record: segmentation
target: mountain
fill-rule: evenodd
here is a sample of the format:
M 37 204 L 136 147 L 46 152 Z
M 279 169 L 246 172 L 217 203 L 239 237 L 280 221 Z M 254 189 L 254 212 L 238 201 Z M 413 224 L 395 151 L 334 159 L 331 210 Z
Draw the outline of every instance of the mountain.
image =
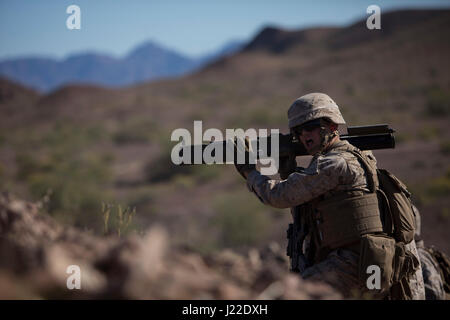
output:
M 365 42 L 374 41 L 383 37 L 387 37 L 399 32 L 434 19 L 439 19 L 447 10 L 404 10 L 400 11 L 388 12 L 382 14 L 382 26 L 381 30 L 369 31 L 363 21 L 359 21 L 345 28 L 331 27 L 322 27 L 300 30 L 286 30 L 272 26 L 267 26 L 251 41 L 242 49 L 245 51 L 264 51 L 274 53 L 282 53 L 295 46 L 318 44 L 324 45 L 331 49 L 347 48 Z
M 285 30 L 272 26 L 267 26 L 250 42 L 242 49 L 245 51 L 267 51 L 273 53 L 282 53 L 294 46 L 316 43 L 326 40 L 329 36 L 334 35 L 337 30 L 341 28 L 323 27 L 301 30 Z
M 193 71 L 214 60 L 237 51 L 243 42 L 234 41 L 222 47 L 217 51 L 198 58 L 191 58 L 161 46 L 150 41 L 140 45 L 123 58 L 115 58 L 104 54 L 92 53 L 84 53 L 70 56 L 61 61 L 53 59 L 36 57 L 12 59 L 0 62 L 0 75 L 41 91 L 47 92 L 68 83 L 82 83 L 113 87 L 124 86 L 146 81 L 179 76 Z
M 226 57 L 233 54 L 237 52 L 243 48 L 245 44 L 246 43 L 240 40 L 231 40 L 214 52 L 207 54 L 206 54 L 198 59 L 198 62 L 200 66 L 205 65 L 219 59 L 223 57 Z

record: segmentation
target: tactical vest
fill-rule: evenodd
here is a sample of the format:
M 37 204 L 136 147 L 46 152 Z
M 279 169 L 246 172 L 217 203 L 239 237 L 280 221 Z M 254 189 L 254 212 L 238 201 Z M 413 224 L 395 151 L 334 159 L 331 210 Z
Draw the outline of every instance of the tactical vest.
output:
M 384 171 L 372 166 L 366 156 L 357 148 L 351 145 L 336 148 L 356 155 L 366 174 L 369 192 L 358 190 L 344 191 L 325 199 L 322 196 L 304 205 L 303 209 L 307 215 L 307 228 L 310 232 L 312 240 L 306 254 L 308 265 L 319 263 L 333 250 L 339 248 L 347 248 L 356 252 L 360 255 L 359 262 L 359 278 L 364 284 L 367 277 L 367 266 L 376 265 L 381 268 L 381 292 L 389 292 L 387 297 L 391 299 L 410 299 L 412 295 L 410 290 L 408 276 L 412 274 L 420 267 L 418 259 L 406 249 L 405 244 L 410 242 L 414 231 L 412 212 L 407 210 L 410 203 L 402 184 L 393 176 Z
M 350 152 L 358 158 L 366 173 L 369 193 L 361 190 L 347 191 L 342 192 L 325 199 L 320 198 L 314 200 L 309 204 L 312 206 L 310 222 L 312 222 L 310 229 L 315 235 L 317 250 L 315 261 L 320 260 L 325 257 L 328 252 L 337 248 L 355 245 L 357 245 L 362 237 L 367 234 L 383 232 L 383 226 L 381 218 L 377 193 L 378 183 L 376 168 L 372 167 L 364 154 L 354 146 L 349 145 L 343 150 Z

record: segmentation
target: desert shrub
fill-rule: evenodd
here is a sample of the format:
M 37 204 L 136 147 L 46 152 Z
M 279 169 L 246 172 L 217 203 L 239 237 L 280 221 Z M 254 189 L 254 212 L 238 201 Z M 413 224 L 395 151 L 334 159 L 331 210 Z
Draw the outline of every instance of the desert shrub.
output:
M 192 174 L 193 170 L 194 170 L 193 165 L 176 165 L 172 162 L 171 155 L 171 150 L 163 150 L 158 158 L 151 161 L 144 168 L 146 179 L 149 182 L 159 182 L 168 181 L 177 175 L 188 174 Z
M 212 164 L 214 165 L 195 165 L 193 168 L 193 175 L 198 183 L 204 183 L 213 180 L 218 179 L 221 174 L 223 169 L 223 165 L 216 165 Z
M 411 186 L 410 190 L 413 196 L 414 201 L 420 204 L 429 204 L 434 202 L 438 199 L 443 198 L 447 198 L 450 194 L 450 169 L 447 169 L 446 173 L 442 176 L 431 180 L 431 181 L 426 182 L 419 185 Z
M 22 181 L 27 179 L 28 177 L 37 172 L 46 170 L 45 169 L 45 165 L 39 161 L 35 158 L 30 155 L 32 154 L 25 153 L 21 153 L 16 155 L 15 160 L 17 167 L 16 177 L 17 179 Z
M 440 143 L 440 152 L 445 155 L 450 155 L 450 140 L 446 140 Z
M 132 131 L 126 130 L 119 130 L 121 131 L 115 133 L 112 138 L 115 144 L 120 145 L 129 144 L 133 144 L 146 143 L 150 140 L 147 134 L 138 131 L 130 130 Z
M 106 132 L 102 127 L 98 126 L 81 127 L 74 124 L 69 123 L 57 122 L 51 129 L 45 132 L 40 136 L 34 137 L 37 139 L 35 143 L 52 151 L 57 150 L 63 150 L 67 152 L 74 151 L 74 152 L 80 148 L 86 147 L 101 139 L 106 138 Z
M 194 177 L 193 177 L 189 175 L 179 174 L 180 175 L 176 175 L 173 179 L 172 182 L 175 186 L 180 187 L 185 189 L 189 189 L 194 187 L 196 183 Z
M 154 190 L 152 186 L 141 186 L 143 187 L 139 187 L 129 194 L 127 194 L 126 201 L 130 206 L 135 207 L 138 209 L 145 207 L 147 208 L 153 203 L 156 196 L 155 195 Z
M 449 219 L 450 215 L 450 209 L 447 207 L 445 207 L 441 209 L 440 216 L 443 220 L 445 220 Z
M 435 179 L 431 181 L 427 188 L 427 192 L 430 196 L 435 197 L 446 197 L 450 195 L 450 170 L 447 170 L 446 174 L 443 176 Z
M 129 123 L 122 126 L 112 135 L 112 139 L 114 143 L 118 145 L 129 144 L 136 144 L 145 143 L 149 142 L 157 129 L 156 125 L 153 121 L 149 120 L 142 121 L 134 121 Z
M 440 130 L 439 128 L 434 126 L 426 125 L 419 130 L 418 135 L 419 138 L 426 141 L 435 139 L 436 138 L 440 135 Z
M 219 244 L 223 247 L 236 247 L 248 245 L 255 245 L 267 236 L 267 233 L 271 223 L 268 214 L 264 211 L 264 207 L 254 199 L 249 199 L 249 194 L 235 194 L 222 195 L 216 198 L 214 202 L 214 207 L 216 214 L 211 223 L 218 229 L 219 235 Z
M 446 116 L 450 114 L 450 94 L 447 92 L 437 87 L 429 89 L 426 95 L 426 114 L 433 117 L 437 117 Z
M 18 169 L 17 176 L 26 183 L 31 194 L 34 198 L 39 199 L 43 197 L 50 189 L 52 193 L 48 205 L 48 209 L 49 213 L 57 217 L 63 221 L 80 227 L 97 228 L 101 225 L 101 221 L 96 213 L 100 211 L 100 206 L 102 201 L 107 201 L 109 197 L 108 192 L 105 191 L 106 187 L 111 180 L 111 174 L 109 166 L 109 157 L 105 156 L 70 156 L 65 157 L 58 152 L 46 158 L 40 159 L 29 154 L 22 154 L 17 156 L 16 161 Z
M 115 233 L 120 237 L 127 234 L 131 231 L 132 227 L 132 221 L 136 214 L 136 208 L 126 207 L 122 208 L 121 204 L 117 205 L 106 203 L 102 203 L 102 210 L 101 210 L 103 221 L 103 232 L 105 235 Z
M 411 136 L 409 134 L 405 133 L 396 133 L 395 136 L 395 141 L 397 145 L 403 144 L 404 143 L 410 140 L 411 140 Z

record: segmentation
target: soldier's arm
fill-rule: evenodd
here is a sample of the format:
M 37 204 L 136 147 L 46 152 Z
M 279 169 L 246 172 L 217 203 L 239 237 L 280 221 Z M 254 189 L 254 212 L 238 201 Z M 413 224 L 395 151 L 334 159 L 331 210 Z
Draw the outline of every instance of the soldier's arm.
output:
M 314 159 L 308 168 L 301 172 L 295 172 L 291 174 L 285 180 L 274 180 L 262 175 L 255 170 L 248 174 L 247 185 L 250 191 L 254 192 L 263 203 L 278 208 L 284 208 L 293 207 L 309 201 L 334 188 L 339 184 L 351 179 L 351 173 L 345 160 L 338 156 L 334 155 L 324 157 L 320 156 Z

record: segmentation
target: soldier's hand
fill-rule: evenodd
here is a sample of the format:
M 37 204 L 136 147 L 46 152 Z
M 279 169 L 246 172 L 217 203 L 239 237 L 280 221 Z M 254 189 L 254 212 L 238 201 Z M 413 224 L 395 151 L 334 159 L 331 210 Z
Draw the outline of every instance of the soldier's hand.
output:
M 247 162 L 250 157 L 250 144 L 247 138 L 245 139 L 238 138 L 236 137 L 233 142 L 234 143 L 235 155 L 235 159 L 234 163 L 237 170 L 241 175 L 242 176 L 243 176 L 246 180 L 248 175 L 251 171 L 256 170 L 256 168 L 255 164 L 244 163 L 240 163 L 238 160 L 244 156 L 244 160 L 245 158 Z

